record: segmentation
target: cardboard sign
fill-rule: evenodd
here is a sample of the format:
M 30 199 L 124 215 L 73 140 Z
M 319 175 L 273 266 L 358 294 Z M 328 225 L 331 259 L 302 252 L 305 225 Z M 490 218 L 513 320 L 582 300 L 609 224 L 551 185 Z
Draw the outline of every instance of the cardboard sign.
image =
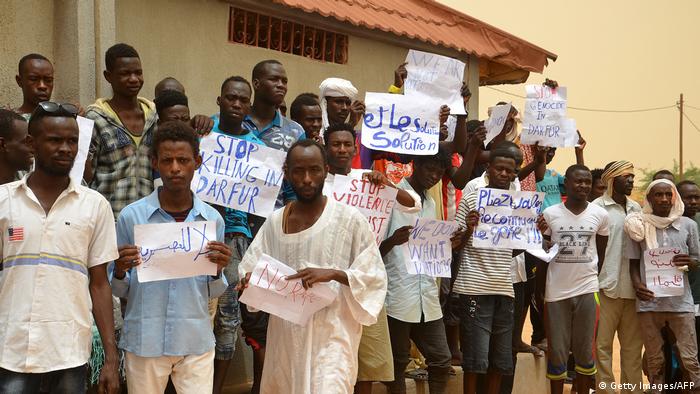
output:
M 458 115 L 465 115 L 466 113 L 460 91 L 464 79 L 465 63 L 455 59 L 435 54 L 411 49 L 408 53 L 406 59 L 407 78 L 404 82 L 404 94 L 413 97 L 420 102 L 426 99 L 437 102 L 441 105 L 449 105 L 451 114 Z
M 265 254 L 263 254 L 252 272 L 248 287 L 243 292 L 239 301 L 255 309 L 264 311 L 296 324 L 305 326 L 313 314 L 331 304 L 336 299 L 336 292 L 326 283 L 316 283 L 309 290 L 304 289 L 301 279 L 287 280 L 287 277 L 296 273 L 294 269 Z
M 433 155 L 438 152 L 439 134 L 439 114 L 440 104 L 428 101 L 422 101 L 406 95 L 368 92 L 365 97 L 365 105 L 366 109 L 362 127 L 361 138 L 361 144 L 370 149 L 404 154 L 423 155 Z
M 139 248 L 142 262 L 137 266 L 138 278 L 139 282 L 146 282 L 170 279 L 184 278 L 202 275 L 216 275 L 218 266 L 206 258 L 208 241 L 216 241 L 216 221 L 198 221 L 196 222 L 179 222 L 155 224 L 143 224 L 134 226 L 134 242 Z
M 279 193 L 283 178 L 283 165 L 286 156 L 285 152 L 219 133 L 211 133 L 200 140 L 200 153 L 202 157 L 202 164 L 196 172 L 192 182 L 192 188 L 196 195 L 204 201 L 214 204 L 250 213 L 258 216 L 267 217 L 274 211 L 275 202 Z
M 457 231 L 459 227 L 457 223 L 453 221 L 447 221 L 425 218 L 419 218 L 415 222 L 407 243 L 410 259 L 405 259 L 407 271 L 411 274 L 422 274 L 434 277 L 451 277 L 452 248 L 450 239 L 455 231 Z
M 645 277 L 647 288 L 653 292 L 655 297 L 659 297 L 680 296 L 684 294 L 684 272 L 677 268 L 672 261 L 673 257 L 681 252 L 679 249 L 666 247 L 651 249 L 644 251 Z
M 482 248 L 531 249 L 541 249 L 542 236 L 537 228 L 536 221 L 541 210 L 544 197 L 544 193 L 538 192 L 514 191 L 485 188 L 480 188 L 477 192 L 477 209 L 480 215 L 479 222 L 473 234 L 473 246 Z
M 380 244 L 386 237 L 388 229 L 388 224 L 393 208 L 396 203 L 396 197 L 398 190 L 395 188 L 376 185 L 363 178 L 363 173 L 353 172 L 348 176 L 336 175 L 334 181 L 332 195 L 335 200 L 343 204 L 355 207 L 367 218 L 373 231 L 377 244 Z

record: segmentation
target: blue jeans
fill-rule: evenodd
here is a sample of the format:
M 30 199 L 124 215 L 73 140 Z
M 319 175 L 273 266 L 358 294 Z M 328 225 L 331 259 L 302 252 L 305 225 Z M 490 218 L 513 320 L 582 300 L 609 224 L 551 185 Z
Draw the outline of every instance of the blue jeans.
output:
M 238 283 L 238 266 L 250 243 L 250 239 L 243 235 L 234 235 L 226 234 L 226 243 L 232 249 L 232 254 L 230 263 L 223 271 L 229 285 L 226 290 L 219 298 L 214 324 L 214 332 L 216 341 L 215 350 L 215 359 L 220 360 L 230 360 L 233 358 L 238 331 L 240 324 L 240 315 L 238 299 L 238 293 L 235 289 Z
M 0 393 L 7 394 L 34 394 L 40 392 L 40 388 L 45 387 L 50 388 L 49 394 L 77 394 L 86 392 L 87 364 L 73 368 L 60 370 L 44 373 L 20 373 L 7 370 L 0 368 Z

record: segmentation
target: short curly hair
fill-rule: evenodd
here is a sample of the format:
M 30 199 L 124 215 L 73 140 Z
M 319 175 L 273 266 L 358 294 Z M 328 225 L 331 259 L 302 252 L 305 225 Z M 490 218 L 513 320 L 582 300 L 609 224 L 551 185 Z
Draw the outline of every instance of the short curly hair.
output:
M 168 141 L 178 142 L 181 141 L 189 143 L 192 148 L 193 154 L 196 158 L 199 152 L 199 139 L 197 134 L 189 124 L 179 121 L 168 121 L 158 125 L 157 131 L 155 132 L 149 152 L 149 156 L 152 158 L 157 158 L 158 149 L 161 143 Z

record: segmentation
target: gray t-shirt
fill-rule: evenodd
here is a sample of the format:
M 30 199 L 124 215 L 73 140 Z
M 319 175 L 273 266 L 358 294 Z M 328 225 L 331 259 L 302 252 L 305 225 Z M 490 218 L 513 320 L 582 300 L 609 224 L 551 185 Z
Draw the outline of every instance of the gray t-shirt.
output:
M 688 254 L 692 259 L 700 260 L 700 242 L 698 238 L 698 231 L 696 223 L 692 219 L 681 217 L 665 229 L 656 229 L 656 236 L 659 247 L 672 247 L 681 250 L 681 254 Z M 637 300 L 637 311 L 642 312 L 694 312 L 694 307 L 688 275 L 684 272 L 684 294 L 679 296 L 661 297 L 648 301 Z M 627 247 L 626 254 L 627 259 L 640 259 L 640 275 L 643 282 L 645 279 L 643 253 L 647 248 L 645 241 L 635 242 L 625 233 Z

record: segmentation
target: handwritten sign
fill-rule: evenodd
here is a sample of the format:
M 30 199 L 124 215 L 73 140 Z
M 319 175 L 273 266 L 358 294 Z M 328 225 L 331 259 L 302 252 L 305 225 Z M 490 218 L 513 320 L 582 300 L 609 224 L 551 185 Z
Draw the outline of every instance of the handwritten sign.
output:
M 424 101 L 405 95 L 367 92 L 365 98 L 365 105 L 366 109 L 362 127 L 361 144 L 371 149 L 405 154 L 424 155 L 432 155 L 438 152 L 439 134 L 439 109 L 441 104 L 431 101 Z
M 196 172 L 192 182 L 192 189 L 202 200 L 213 204 L 235 209 L 259 216 L 266 217 L 274 211 L 275 202 L 282 184 L 283 176 L 282 167 L 287 154 L 282 151 L 219 133 L 211 133 L 200 140 L 200 153 L 202 157 L 202 164 Z
M 557 147 L 574 146 L 578 142 L 575 120 L 566 117 L 567 109 L 567 91 L 565 87 L 560 87 L 553 89 L 543 85 L 526 85 L 526 96 L 521 141 L 525 144 L 533 144 L 538 143 L 543 146 Z
M 644 257 L 646 284 L 647 288 L 653 292 L 655 297 L 660 297 L 679 296 L 684 294 L 684 274 L 680 269 L 676 267 L 672 261 L 673 257 L 681 252 L 679 249 L 666 247 L 651 249 L 644 251 Z
M 313 314 L 331 304 L 337 296 L 335 292 L 328 284 L 317 283 L 307 290 L 303 286 L 301 280 L 287 280 L 286 277 L 297 273 L 294 269 L 265 254 L 263 254 L 252 272 L 248 287 L 243 292 L 239 301 L 252 308 L 264 311 L 304 327 Z
M 541 248 L 542 237 L 536 225 L 537 216 L 541 212 L 544 193 L 538 192 L 514 191 L 486 188 L 480 188 L 477 192 L 477 209 L 480 216 L 479 222 L 473 234 L 473 246 L 482 248 L 531 249 Z
M 559 244 L 553 244 L 547 252 L 543 249 L 532 249 L 526 250 L 527 253 L 541 260 L 546 262 L 550 262 L 558 255 L 559 249 Z
M 69 175 L 70 179 L 77 184 L 81 184 L 83 178 L 85 166 L 88 157 L 90 144 L 92 137 L 94 121 L 90 119 L 80 116 L 76 117 L 79 129 L 78 152 L 75 158 L 74 163 Z
M 426 218 L 418 218 L 414 224 L 407 243 L 410 259 L 405 259 L 407 271 L 411 274 L 422 274 L 434 277 L 451 277 L 451 273 L 452 251 L 450 238 L 458 228 L 458 224 L 453 221 L 445 221 Z
M 380 244 L 386 237 L 388 229 L 388 222 L 394 206 L 396 202 L 397 189 L 389 187 L 376 185 L 362 178 L 363 173 L 349 173 L 349 176 L 337 175 L 335 177 L 332 194 L 334 199 L 343 204 L 355 207 L 367 218 L 372 228 L 377 244 Z
M 196 222 L 188 222 L 134 225 L 134 241 L 139 248 L 142 262 L 137 268 L 139 282 L 146 282 L 170 279 L 186 278 L 201 275 L 217 275 L 217 265 L 206 259 L 208 241 L 216 241 L 216 221 L 198 221 Z
M 460 91 L 464 77 L 465 63 L 455 59 L 435 54 L 410 49 L 406 58 L 407 77 L 404 83 L 404 95 L 413 96 L 419 103 L 425 99 L 439 102 L 439 105 L 449 105 L 451 114 L 462 115 L 466 114 Z
M 484 144 L 485 147 L 497 136 L 501 133 L 505 124 L 511 109 L 511 103 L 508 104 L 500 105 L 489 108 L 490 116 L 485 122 L 484 125 L 487 130 L 486 137 Z

